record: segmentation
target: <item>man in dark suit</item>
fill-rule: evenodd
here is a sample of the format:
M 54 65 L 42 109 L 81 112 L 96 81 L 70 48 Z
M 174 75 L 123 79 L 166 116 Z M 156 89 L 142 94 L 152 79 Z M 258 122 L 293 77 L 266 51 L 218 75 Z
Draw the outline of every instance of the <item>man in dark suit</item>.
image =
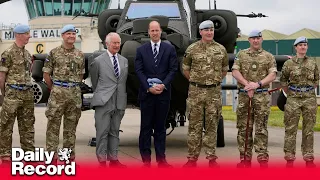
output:
M 154 130 L 154 141 L 156 156 L 156 160 L 158 164 L 158 167 L 171 167 L 166 160 L 165 154 L 166 132 L 165 122 L 168 114 L 171 96 L 171 83 L 178 68 L 178 63 L 175 48 L 170 43 L 161 42 L 160 38 L 162 33 L 160 25 L 157 21 L 150 22 L 148 31 L 151 41 L 144 44 L 138 48 L 135 61 L 135 68 L 137 76 L 140 81 L 139 97 L 141 113 L 141 123 L 139 141 L 139 147 L 144 166 L 149 167 L 151 166 L 151 142 L 152 130 Z
M 120 36 L 116 33 L 109 33 L 106 38 L 107 51 L 94 59 L 90 66 L 90 72 L 93 90 L 94 90 L 93 96 L 91 104 L 95 109 L 96 142 L 97 142 L 96 149 L 96 155 L 101 167 L 102 166 L 106 166 L 106 159 L 110 160 L 109 167 L 125 168 L 126 166 L 120 163 L 117 158 L 119 142 L 119 130 L 122 119 L 124 115 L 127 103 L 126 83 L 128 72 L 128 60 L 124 57 L 118 54 L 121 42 Z

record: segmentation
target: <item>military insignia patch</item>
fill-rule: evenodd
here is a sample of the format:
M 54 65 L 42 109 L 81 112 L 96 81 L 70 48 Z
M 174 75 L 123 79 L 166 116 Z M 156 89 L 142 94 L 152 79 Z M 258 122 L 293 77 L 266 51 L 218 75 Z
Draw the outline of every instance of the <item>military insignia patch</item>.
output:
M 7 60 L 5 58 L 1 58 L 1 62 L 5 62 Z
M 253 71 L 256 71 L 258 67 L 258 64 L 255 62 L 253 62 L 251 68 Z
M 46 58 L 45 61 L 49 62 L 49 60 L 50 59 Z

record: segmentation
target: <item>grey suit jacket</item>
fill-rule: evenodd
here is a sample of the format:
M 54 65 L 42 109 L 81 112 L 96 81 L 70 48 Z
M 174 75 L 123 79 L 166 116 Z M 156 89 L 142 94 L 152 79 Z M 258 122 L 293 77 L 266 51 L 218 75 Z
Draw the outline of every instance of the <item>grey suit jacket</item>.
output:
M 91 77 L 93 92 L 93 97 L 91 103 L 91 107 L 99 106 L 103 106 L 107 103 L 115 92 L 117 97 L 116 100 L 116 108 L 121 110 L 125 110 L 127 105 L 126 83 L 128 72 L 128 60 L 124 57 L 118 54 L 118 58 L 120 67 L 120 75 L 118 79 L 115 77 L 114 72 L 113 65 L 107 52 L 107 51 L 95 58 L 89 67 L 89 70 Z

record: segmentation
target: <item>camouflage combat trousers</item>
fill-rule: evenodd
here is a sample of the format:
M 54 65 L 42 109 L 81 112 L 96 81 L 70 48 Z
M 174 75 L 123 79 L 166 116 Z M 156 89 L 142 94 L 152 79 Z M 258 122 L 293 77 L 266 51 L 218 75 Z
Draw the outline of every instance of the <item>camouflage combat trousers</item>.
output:
M 268 144 L 268 131 L 267 129 L 268 117 L 270 113 L 270 96 L 267 91 L 263 93 L 255 93 L 252 99 L 252 106 L 248 132 L 248 138 L 246 154 L 247 160 L 252 160 L 252 150 L 254 145 L 255 151 L 258 155 L 257 158 L 258 162 L 264 161 L 268 161 L 269 157 L 267 148 Z M 237 123 L 238 133 L 237 137 L 238 147 L 240 154 L 240 160 L 244 160 L 245 154 L 245 147 L 246 133 L 248 114 L 249 98 L 246 93 L 240 92 L 238 97 L 237 118 Z M 253 126 L 255 123 L 255 136 L 253 141 Z
M 205 148 L 206 158 L 210 160 L 213 159 L 218 159 L 215 153 L 216 149 L 217 135 L 217 129 L 220 115 L 222 110 L 221 97 L 221 88 L 220 86 L 212 88 L 204 88 L 196 87 L 190 84 L 189 89 L 187 103 L 187 116 L 189 121 L 187 142 L 188 146 L 188 159 L 197 160 L 201 150 L 202 142 Z M 203 128 L 203 124 L 205 127 L 205 133 L 202 141 Z
M 82 102 L 81 95 L 81 91 L 79 87 L 72 87 L 66 88 L 68 87 L 53 86 L 50 95 L 48 102 L 47 109 L 45 113 L 48 120 L 47 124 L 46 139 L 46 147 L 48 151 L 57 151 L 59 143 L 59 138 L 62 115 L 64 117 L 63 122 L 63 148 L 71 148 L 72 152 L 71 155 L 71 159 L 75 159 L 75 152 L 76 130 L 79 120 L 81 116 L 81 108 Z M 57 158 L 57 154 L 55 154 L 55 158 Z
M 313 147 L 314 143 L 314 133 L 313 129 L 315 125 L 316 121 L 317 106 L 316 97 L 298 98 L 300 97 L 292 97 L 288 96 L 285 107 L 284 120 L 285 128 L 284 151 L 286 160 L 295 160 L 296 148 L 296 136 L 298 128 L 299 121 L 301 113 L 303 118 L 302 127 L 302 141 L 301 148 L 304 161 L 310 161 L 314 160 L 314 154 L 313 156 L 314 151 Z
M 34 151 L 35 147 L 34 146 L 34 125 L 35 121 L 34 110 L 34 102 L 33 89 L 31 88 L 27 90 L 17 90 L 10 87 L 6 86 L 5 91 L 5 95 L 0 116 L 1 121 L 0 132 L 0 156 L 3 158 L 11 158 L 12 136 L 14 123 L 16 118 L 17 118 L 19 134 L 20 136 L 20 142 L 21 148 L 25 151 Z

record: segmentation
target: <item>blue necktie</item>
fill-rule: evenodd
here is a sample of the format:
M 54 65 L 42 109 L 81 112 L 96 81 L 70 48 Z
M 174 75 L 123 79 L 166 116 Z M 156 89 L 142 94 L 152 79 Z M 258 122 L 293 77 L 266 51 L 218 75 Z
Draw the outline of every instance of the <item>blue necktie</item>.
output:
M 116 78 L 120 77 L 119 76 L 119 70 L 117 61 L 115 56 L 113 56 L 113 65 L 115 73 Z
M 157 48 L 157 44 L 154 44 L 153 54 L 155 62 L 156 64 L 157 60 L 157 57 L 158 53 Z

